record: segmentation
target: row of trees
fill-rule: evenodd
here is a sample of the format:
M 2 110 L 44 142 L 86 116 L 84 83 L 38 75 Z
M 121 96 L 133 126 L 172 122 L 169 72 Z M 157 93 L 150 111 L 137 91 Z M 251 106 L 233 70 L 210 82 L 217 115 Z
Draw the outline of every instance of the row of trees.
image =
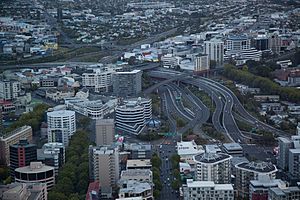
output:
M 246 70 L 240 70 L 231 65 L 227 65 L 226 67 L 225 65 L 224 75 L 228 78 L 236 81 L 250 86 L 251 87 L 256 87 L 260 88 L 262 92 L 269 94 L 278 95 L 280 95 L 281 99 L 298 103 L 300 102 L 300 92 L 298 89 L 290 87 L 282 87 L 277 84 L 271 80 L 270 79 L 259 76 L 252 74 Z
M 160 195 L 160 192 L 162 188 L 162 184 L 160 178 L 160 168 L 162 164 L 162 162 L 160 158 L 157 154 L 158 153 L 154 153 L 152 156 L 151 161 L 152 166 L 153 180 L 154 186 L 154 190 L 153 194 L 155 199 L 158 199 Z
M 34 132 L 38 130 L 39 130 L 41 122 L 42 122 L 44 118 L 45 112 L 49 107 L 47 104 L 39 104 L 34 107 L 33 111 L 23 114 L 22 115 L 18 120 L 11 125 L 4 131 L 9 132 L 10 132 L 16 129 L 25 125 L 27 125 L 31 126 Z
M 58 176 L 57 183 L 54 187 L 49 193 L 48 200 L 75 200 L 84 199 L 89 182 L 89 174 L 88 176 L 89 169 L 88 156 L 89 138 L 88 131 L 78 130 L 72 137 L 68 148 L 66 152 L 66 162 L 60 171 Z
M 171 186 L 174 190 L 178 190 L 181 185 L 181 178 L 179 168 L 180 156 L 177 154 L 173 154 L 175 155 L 172 155 L 171 159 L 172 169 L 172 173 L 174 177 L 174 181 L 173 179 Z

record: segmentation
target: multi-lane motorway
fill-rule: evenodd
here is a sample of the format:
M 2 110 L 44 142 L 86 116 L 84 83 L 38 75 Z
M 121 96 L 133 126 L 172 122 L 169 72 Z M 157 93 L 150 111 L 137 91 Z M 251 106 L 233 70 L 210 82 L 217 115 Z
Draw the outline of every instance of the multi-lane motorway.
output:
M 184 73 L 176 72 L 169 70 L 153 70 L 148 73 L 151 77 L 164 78 L 167 80 L 151 87 L 151 90 L 158 88 L 164 87 L 164 95 L 166 96 L 165 100 L 172 111 L 178 116 L 188 122 L 183 130 L 185 131 L 193 127 L 198 123 L 205 123 L 208 119 L 209 115 L 209 111 L 198 98 L 191 94 L 189 90 L 178 86 L 171 82 L 177 81 L 188 85 L 192 85 L 206 92 L 212 99 L 215 105 L 215 109 L 212 116 L 212 122 L 215 128 L 220 132 L 225 134 L 232 142 L 246 143 L 249 138 L 244 135 L 239 129 L 236 123 L 234 112 L 239 113 L 239 118 L 259 129 L 269 131 L 277 135 L 286 136 L 286 133 L 260 121 L 246 111 L 234 93 L 230 89 L 219 83 L 210 79 L 202 77 L 195 77 Z M 183 105 L 181 101 L 177 101 L 176 97 L 183 98 L 191 104 L 191 108 L 188 108 Z

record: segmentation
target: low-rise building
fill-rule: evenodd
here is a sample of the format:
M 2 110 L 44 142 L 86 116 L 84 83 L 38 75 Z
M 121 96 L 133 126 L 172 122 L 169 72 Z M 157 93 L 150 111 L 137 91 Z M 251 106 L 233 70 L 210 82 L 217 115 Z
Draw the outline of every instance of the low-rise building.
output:
M 98 100 L 90 101 L 88 99 L 74 98 L 65 98 L 65 104 L 67 108 L 72 110 L 83 115 L 91 118 L 92 119 L 102 119 L 106 116 L 114 112 L 115 108 L 117 105 L 117 99 L 112 99 L 105 103 L 102 102 L 102 100 Z
M 13 183 L 5 185 L 0 185 L 0 199 L 3 200 L 47 200 L 48 193 L 47 191 L 47 187 L 46 183 Z
M 141 182 L 133 180 L 126 180 L 128 181 L 123 181 L 120 186 L 119 194 L 119 198 L 130 197 L 142 197 L 143 200 L 151 200 L 154 198 L 153 195 L 153 190 L 152 185 L 147 182 Z
M 129 159 L 151 159 L 152 155 L 152 148 L 150 144 L 144 144 L 132 143 L 128 145 L 125 144 L 125 150 L 130 152 Z
M 180 157 L 183 161 L 184 160 L 189 163 L 193 162 L 193 157 L 198 154 L 201 154 L 205 152 L 202 146 L 201 145 L 197 145 L 194 140 L 190 141 L 185 141 L 177 142 L 177 153 Z
M 270 177 L 263 175 L 261 176 L 259 175 L 257 180 L 252 180 L 250 181 L 249 194 L 249 199 L 252 200 L 268 199 L 268 192 L 270 188 L 279 187 L 283 187 L 287 184 L 280 179 L 270 179 Z
M 279 187 L 271 188 L 269 189 L 268 196 L 269 200 L 292 200 L 290 199 L 296 200 L 300 199 L 300 188 L 296 186 L 293 186 L 289 187 Z
M 132 160 L 127 160 L 127 167 L 126 165 L 127 170 L 130 169 L 151 169 L 152 167 L 152 165 L 150 159 L 136 159 Z
M 210 199 L 219 200 L 223 199 L 230 200 L 234 200 L 234 193 L 233 186 L 230 184 L 217 184 L 212 181 L 193 181 L 192 179 L 188 179 L 187 182 L 186 186 L 184 186 L 183 190 L 184 200 L 200 200 L 198 199 L 205 200 L 212 200 Z
M 75 93 L 74 89 L 72 88 L 53 88 L 46 90 L 46 98 L 51 99 L 53 101 L 58 102 L 65 99 L 65 98 L 74 97 Z
M 224 142 L 223 147 L 224 152 L 230 155 L 235 156 L 242 156 L 243 154 L 243 149 L 239 143 L 225 143 Z
M 152 184 L 153 179 L 152 175 L 152 171 L 149 169 L 126 169 L 128 170 L 123 170 L 121 173 L 120 181 L 122 182 L 123 181 L 133 180 L 141 182 L 147 182 L 151 184 Z

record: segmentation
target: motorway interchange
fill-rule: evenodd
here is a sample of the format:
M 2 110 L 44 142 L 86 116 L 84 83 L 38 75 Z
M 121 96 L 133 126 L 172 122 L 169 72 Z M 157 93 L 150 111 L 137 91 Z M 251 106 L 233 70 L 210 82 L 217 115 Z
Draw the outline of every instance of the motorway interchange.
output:
M 277 136 L 286 136 L 286 133 L 258 120 L 248 112 L 247 112 L 233 92 L 225 86 L 215 81 L 208 78 L 194 76 L 181 72 L 179 72 L 163 69 L 148 71 L 148 75 L 154 78 L 166 79 L 154 85 L 144 92 L 146 95 L 154 91 L 158 91 L 162 100 L 163 110 L 170 122 L 170 131 L 176 132 L 180 135 L 199 124 L 203 124 L 208 121 L 210 114 L 210 110 L 202 103 L 200 99 L 193 94 L 186 86 L 191 85 L 196 87 L 208 94 L 215 106 L 214 110 L 211 117 L 212 124 L 217 131 L 225 135 L 227 139 L 233 142 L 237 142 L 243 144 L 249 143 L 251 137 L 244 135 L 237 125 L 235 117 L 239 115 L 239 120 L 243 120 L 247 124 L 254 126 L 259 129 L 271 132 Z M 183 120 L 187 121 L 187 125 L 177 131 L 176 125 L 176 121 L 173 116 L 174 114 Z M 182 99 L 189 104 L 189 108 L 182 103 Z

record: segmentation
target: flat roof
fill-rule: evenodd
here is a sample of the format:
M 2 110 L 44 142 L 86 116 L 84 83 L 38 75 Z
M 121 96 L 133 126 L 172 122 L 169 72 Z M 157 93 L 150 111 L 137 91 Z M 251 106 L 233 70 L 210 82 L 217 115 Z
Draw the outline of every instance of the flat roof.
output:
M 239 143 L 224 143 L 223 146 L 226 150 L 230 151 L 243 150 L 243 149 Z
M 149 169 L 126 169 L 128 170 L 123 170 L 121 173 L 121 177 L 126 176 L 150 176 L 152 175 L 152 171 Z
M 28 166 L 17 168 L 14 170 L 21 173 L 28 173 L 26 174 L 35 173 L 45 172 L 47 171 L 54 170 L 54 167 L 49 166 L 45 165 L 40 162 L 31 162 L 29 166 Z
M 132 160 L 127 160 L 127 167 L 144 167 L 142 166 L 151 167 L 152 165 L 150 159 L 130 159 Z
M 214 188 L 214 190 L 232 190 L 233 192 L 233 188 L 232 184 L 216 184 L 212 181 L 193 181 L 192 179 L 188 179 L 187 182 L 187 186 L 193 188 L 203 187 L 207 187 Z
M 177 149 L 178 155 L 194 155 L 204 153 L 204 150 L 202 146 L 198 145 L 193 141 L 183 141 L 181 142 L 177 142 Z
M 68 117 L 72 115 L 75 115 L 75 111 L 67 110 L 59 110 L 55 111 L 47 112 L 47 116 L 54 117 Z

